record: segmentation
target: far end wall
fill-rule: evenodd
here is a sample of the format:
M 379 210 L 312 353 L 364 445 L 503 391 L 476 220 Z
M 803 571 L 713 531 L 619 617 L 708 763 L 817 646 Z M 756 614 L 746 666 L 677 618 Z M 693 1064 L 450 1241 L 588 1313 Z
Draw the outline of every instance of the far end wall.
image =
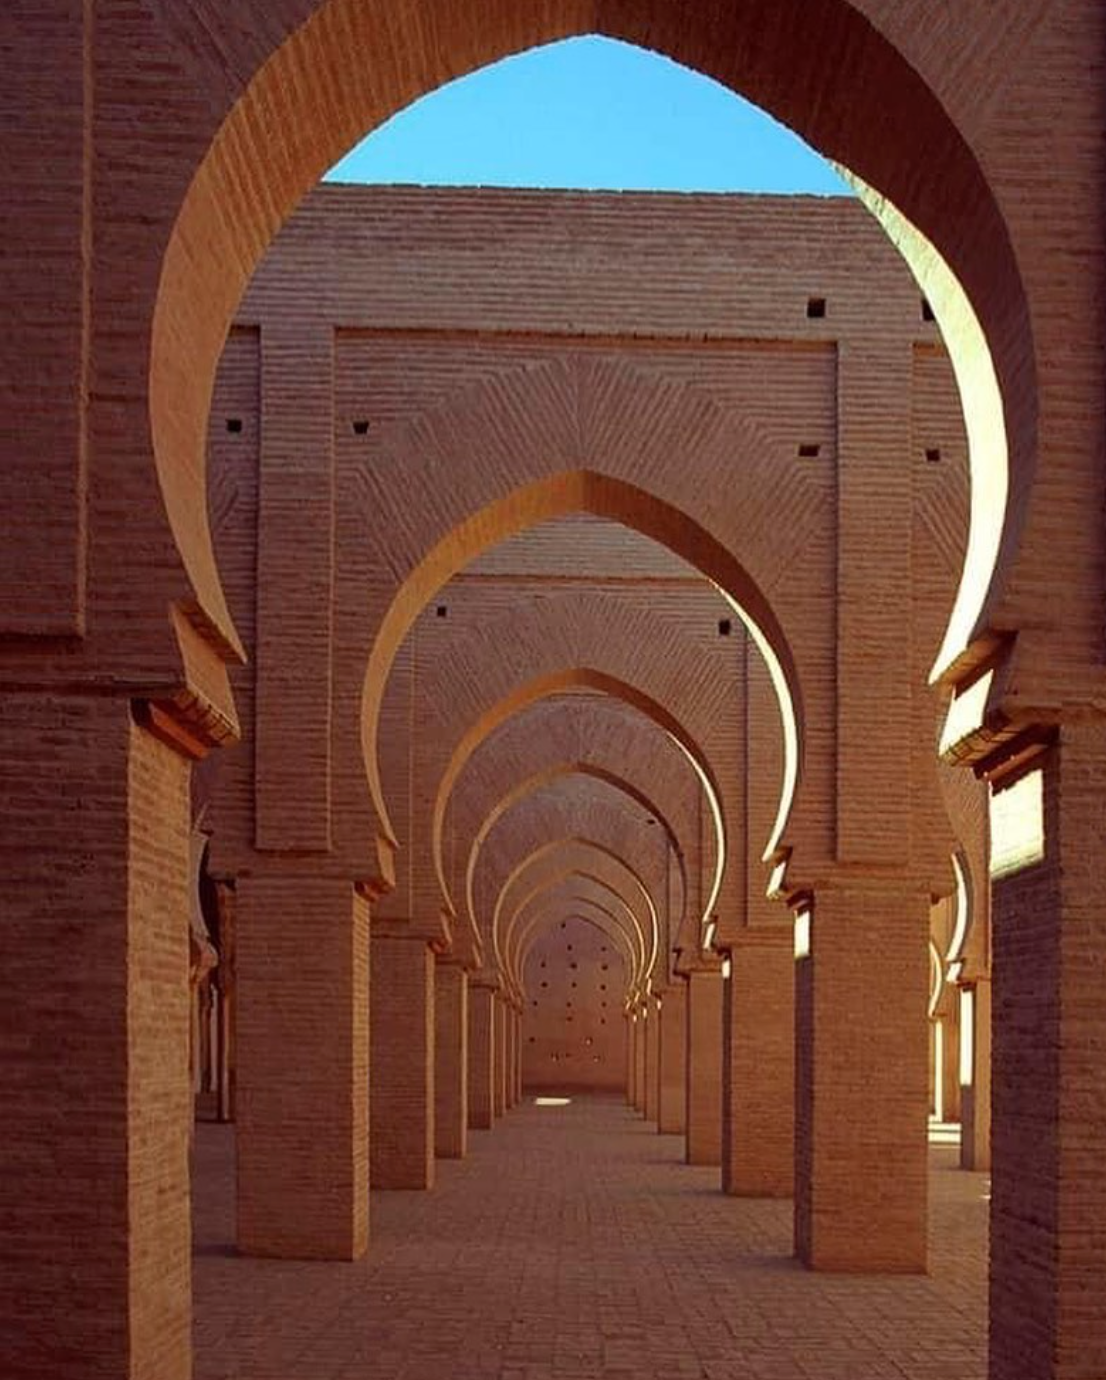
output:
M 564 1089 L 612 1092 L 625 1089 L 626 1037 L 623 1010 L 627 978 L 624 960 L 609 936 L 589 922 L 579 918 L 568 918 L 556 923 L 533 944 L 524 969 L 527 1003 L 523 1019 L 523 1083 L 528 1091 Z

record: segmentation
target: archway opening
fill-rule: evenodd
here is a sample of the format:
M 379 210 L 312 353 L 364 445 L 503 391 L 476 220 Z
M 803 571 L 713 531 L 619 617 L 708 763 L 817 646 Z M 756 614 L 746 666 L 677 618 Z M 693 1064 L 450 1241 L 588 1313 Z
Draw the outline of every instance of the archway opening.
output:
M 952 619 L 934 671 L 962 668 L 971 641 L 979 658 L 992 650 L 983 626 L 1022 525 L 1032 474 L 1036 414 L 1023 403 L 1034 366 L 1024 295 L 1002 216 L 970 149 L 938 100 L 902 55 L 845 0 L 740 7 L 732 12 L 676 16 L 657 0 L 527 21 L 469 14 L 425 13 L 418 33 L 352 0 L 327 0 L 300 27 L 269 35 L 269 59 L 257 67 L 196 171 L 165 255 L 153 329 L 150 389 L 155 454 L 168 514 L 192 584 L 189 612 L 228 647 L 234 640 L 211 551 L 203 508 L 203 434 L 217 354 L 246 281 L 280 224 L 327 167 L 359 137 L 420 94 L 497 58 L 575 34 L 600 34 L 647 46 L 755 100 L 852 173 L 905 256 L 947 327 L 972 437 L 972 539 Z M 327 69 L 332 99 L 324 106 L 297 110 L 305 73 Z M 270 173 L 262 197 L 252 169 L 260 163 Z M 376 56 L 368 75 L 359 56 L 366 51 Z

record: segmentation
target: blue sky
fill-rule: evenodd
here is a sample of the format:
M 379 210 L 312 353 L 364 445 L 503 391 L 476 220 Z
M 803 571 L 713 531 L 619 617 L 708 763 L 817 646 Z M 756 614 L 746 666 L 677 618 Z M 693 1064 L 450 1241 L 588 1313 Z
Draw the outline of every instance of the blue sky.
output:
M 694 191 L 756 191 L 781 193 L 850 194 L 830 167 L 794 134 L 727 89 L 663 57 L 613 40 L 589 37 L 563 41 L 508 58 L 443 87 L 414 103 L 373 132 L 330 171 L 328 181 Z

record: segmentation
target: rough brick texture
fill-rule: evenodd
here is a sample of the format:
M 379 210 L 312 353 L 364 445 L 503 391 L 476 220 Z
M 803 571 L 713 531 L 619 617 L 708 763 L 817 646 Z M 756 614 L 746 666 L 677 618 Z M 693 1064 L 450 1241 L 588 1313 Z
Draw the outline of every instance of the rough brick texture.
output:
M 607 933 L 584 919 L 569 919 L 560 922 L 535 940 L 527 961 L 525 979 L 528 1001 L 524 1020 L 523 1081 L 527 1090 L 586 1089 L 617 1091 L 625 1088 L 625 1025 L 621 1013 L 627 979 L 626 966 Z
M 665 990 L 660 1018 L 658 1119 L 658 1131 L 663 1134 L 683 1134 L 686 1128 L 686 1093 L 687 985 L 681 981 L 676 981 Z
M 436 967 L 434 990 L 434 1098 L 435 1154 L 441 1158 L 462 1158 L 467 1150 L 468 1113 L 468 973 L 459 963 L 439 960 Z
M 749 931 L 745 940 L 730 951 L 730 975 L 724 982 L 722 1086 L 722 1190 L 736 1195 L 790 1197 L 794 1190 L 794 961 L 791 928 L 778 926 L 773 930 Z
M 569 34 L 596 32 L 651 46 L 746 94 L 863 177 L 926 236 L 962 284 L 984 329 L 984 352 L 951 308 L 945 335 L 967 368 L 969 406 L 981 396 L 970 371 L 989 355 L 1001 390 L 1011 480 L 996 574 L 964 665 L 999 657 L 993 724 L 1061 726 L 1075 766 L 1059 770 L 1062 856 L 1010 892 L 1009 907 L 1041 951 L 1042 979 L 996 985 L 996 1249 L 993 1370 L 1031 1380 L 1103 1371 L 1099 1336 L 1086 1304 L 1106 1287 L 1094 1239 L 1102 1119 L 1092 1075 L 1103 1016 L 1096 976 L 1099 755 L 1075 741 L 1102 704 L 1103 436 L 1103 6 L 964 0 L 955 13 L 917 0 L 788 0 L 674 7 L 665 0 L 556 0 L 537 6 L 302 0 L 85 4 L 12 0 L 0 13 L 0 48 L 5 54 L 2 297 L 10 309 L 0 348 L 2 407 L 19 422 L 0 433 L 0 495 L 7 525 L 0 566 L 3 708 L 6 913 L 20 926 L 67 927 L 54 949 L 19 932 L 7 949 L 19 1033 L 3 1072 L 15 1145 L 69 1164 L 91 1091 L 106 1098 L 98 1168 L 97 1227 L 58 1243 L 39 1219 L 18 1234 L 18 1279 L 36 1301 L 7 1332 L 34 1349 L 38 1315 L 78 1342 L 64 1373 L 180 1375 L 187 1366 L 187 1292 L 179 1230 L 180 1052 L 174 984 L 159 1023 L 145 1020 L 147 944 L 185 945 L 171 934 L 174 881 L 132 893 L 120 881 L 121 836 L 162 829 L 166 856 L 186 834 L 175 805 L 151 819 L 120 805 L 123 749 L 106 690 L 162 704 L 161 732 L 191 756 L 235 731 L 224 667 L 240 651 L 208 535 L 203 442 L 217 361 L 249 277 L 300 197 L 353 140 L 428 89 L 498 56 Z M 248 1218 L 294 1250 L 301 1206 L 346 1254 L 359 1240 L 358 1157 L 365 1154 L 367 943 L 349 944 L 368 924 L 351 884 L 387 878 L 392 841 L 364 795 L 360 695 L 377 616 L 435 543 L 503 494 L 501 460 L 517 440 L 539 485 L 541 463 L 606 465 L 608 480 L 635 476 L 658 507 L 606 487 L 546 489 L 421 571 L 392 633 L 465 555 L 512 524 L 588 503 L 665 528 L 673 512 L 694 510 L 720 583 L 743 587 L 738 554 L 791 642 L 809 730 L 793 838 L 817 885 L 839 842 L 851 859 L 883 845 L 885 866 L 929 868 L 928 849 L 900 834 L 904 811 L 885 764 L 905 758 L 892 713 L 919 656 L 883 607 L 843 609 L 865 664 L 834 645 L 837 563 L 906 530 L 900 505 L 886 528 L 838 508 L 838 485 L 826 476 L 793 480 L 782 503 L 777 461 L 796 443 L 766 387 L 764 413 L 740 425 L 654 356 L 621 363 L 557 343 L 552 360 L 520 340 L 512 381 L 495 375 L 389 446 L 394 465 L 372 468 L 362 504 L 335 505 L 374 567 L 335 610 L 335 645 L 359 649 L 334 661 L 333 706 L 298 691 L 327 680 L 321 624 L 303 630 L 320 658 L 289 676 L 289 709 L 318 770 L 309 785 L 318 803 L 329 750 L 335 850 L 310 881 L 258 871 L 250 837 L 224 875 L 239 874 L 252 996 L 243 993 L 241 1045 Z M 406 325 L 473 329 L 456 308 L 474 247 L 494 243 L 500 306 L 475 329 L 594 336 L 733 333 L 780 344 L 773 370 L 816 375 L 844 405 L 846 495 L 902 480 L 877 452 L 904 444 L 902 417 L 857 430 L 850 349 L 838 350 L 849 266 L 836 243 L 808 260 L 801 288 L 750 293 L 734 256 L 745 246 L 772 264 L 777 241 L 672 234 L 648 255 L 628 252 L 604 214 L 589 216 L 610 254 L 589 259 L 576 235 L 561 235 L 558 252 L 577 267 L 576 293 L 529 294 L 503 246 L 534 227 L 524 214 L 475 236 L 457 221 L 453 258 L 409 272 L 414 236 L 398 233 L 379 276 L 388 288 L 422 279 L 433 307 Z M 845 990 L 812 972 L 801 976 L 800 1073 L 833 1083 L 843 1072 L 809 1050 L 844 1022 Z M 28 1052 L 54 1047 L 64 1007 L 67 1076 L 44 1093 L 25 1077 Z M 275 793 L 262 792 L 278 838 L 323 839 L 323 811 L 297 819 Z M 902 937 L 859 904 L 855 945 L 872 965 Z M 866 786 L 864 766 L 837 753 L 836 730 L 871 761 L 875 832 L 837 785 Z M 1027 1202 L 1043 1232 L 1009 1250 L 1023 1167 L 1011 1150 L 1030 1153 Z M 1056 1341 L 1021 1336 L 1017 1299 L 1049 1297 Z M 692 324 L 665 299 L 674 254 L 693 264 Z M 860 317 L 894 303 L 871 259 L 853 303 Z M 164 1192 L 131 1185 L 131 1170 L 164 1135 Z M 41 719 L 70 697 L 97 733 L 77 748 L 67 728 Z M 287 1159 L 288 1240 L 259 1185 Z M 1047 1087 L 1039 1063 L 1048 1061 L 1056 1115 L 1036 1144 L 1021 1145 Z M 739 452 L 764 485 L 718 484 L 718 462 Z M 1058 1035 L 1021 1061 L 1008 1057 L 1040 1016 Z M 810 1193 L 821 1183 L 822 1138 L 808 1135 L 800 1159 Z M 439 478 L 464 452 L 481 456 L 477 488 Z M 254 760 L 237 802 L 281 776 L 277 760 Z M 873 1087 L 865 1133 L 899 1107 L 891 1088 Z M 318 589 L 327 553 L 312 533 L 304 589 Z M 420 455 L 435 481 L 428 492 L 396 481 Z M 924 275 L 937 260 L 906 231 L 901 244 Z M 830 303 L 824 326 L 807 325 L 805 301 L 818 292 Z M 284 1059 L 282 1095 L 297 1110 L 282 1119 L 269 1054 Z M 308 1124 L 330 1189 L 317 1203 Z M 870 984 L 880 1027 L 896 983 Z M 290 515 L 255 486 L 253 500 L 284 526 Z M 157 1358 L 119 1355 L 158 1333 Z M 813 1195 L 805 1240 L 817 1248 L 820 1204 Z M 135 1050 L 118 1029 L 124 1010 L 142 1033 Z M 35 803 L 26 827 L 27 781 L 51 783 Z M 365 514 L 383 516 L 388 532 L 369 544 Z M 467 445 L 481 424 L 506 447 Z M 281 641 L 270 609 L 253 632 Z M 977 431 L 984 443 L 998 435 L 992 413 Z M 887 590 L 902 586 L 893 549 Z M 380 311 L 349 324 L 370 334 Z M 270 723 L 253 739 L 281 743 Z
M 992 1380 L 1044 1374 L 1059 1380 L 1080 1380 L 1106 1372 L 1106 1322 L 1101 1305 L 1106 1253 L 1101 1226 L 1106 1214 L 1106 1109 L 1102 1063 L 1102 956 L 1106 942 L 1106 923 L 1097 873 L 1101 852 L 1101 792 L 1106 763 L 1106 731 L 1099 724 L 1071 724 L 1043 759 L 1046 857 L 1042 863 L 995 885 L 994 967 L 993 1154 L 990 1303 Z
M 690 1165 L 721 1165 L 722 1041 L 722 979 L 720 970 L 716 968 L 708 971 L 693 971 L 687 979 L 686 1104 L 686 1158 Z
M 276 867 L 270 872 L 239 877 L 237 898 L 238 1246 L 244 1253 L 298 1258 L 353 1259 L 366 1250 L 368 1229 L 369 1137 L 369 907 L 348 882 Z
M 924 1271 L 926 1264 L 927 967 L 928 899 L 902 883 L 897 887 L 882 879 L 828 887 L 816 897 L 808 956 L 799 958 L 796 972 L 795 1079 L 795 1238 L 797 1254 L 810 1267 L 829 1270 Z
M 433 1186 L 435 1150 L 435 961 L 424 940 L 391 933 L 386 925 L 382 931 L 374 924 L 372 936 L 371 1047 L 370 1076 L 373 1114 L 370 1141 L 370 1182 L 374 1189 L 425 1189 Z
M 0 1207 L 5 1225 L 0 1250 L 6 1284 L 0 1295 L 3 1372 L 17 1380 L 49 1374 L 124 1375 L 142 1380 L 186 1380 L 190 1372 L 188 977 L 187 899 L 188 839 L 187 768 L 182 758 L 133 723 L 128 702 L 112 698 L 9 696 L 0 723 L 4 816 L 0 837 L 6 939 L 4 1139 Z
M 469 986 L 469 1016 L 468 1039 L 469 1071 L 469 1097 L 468 1124 L 471 1129 L 491 1129 L 495 1119 L 494 1090 L 495 996 L 494 989 L 476 980 Z

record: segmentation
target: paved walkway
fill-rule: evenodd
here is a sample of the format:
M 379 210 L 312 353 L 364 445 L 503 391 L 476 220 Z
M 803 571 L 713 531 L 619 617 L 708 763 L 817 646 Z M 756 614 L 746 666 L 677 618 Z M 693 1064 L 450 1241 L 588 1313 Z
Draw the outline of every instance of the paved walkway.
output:
M 954 1151 L 933 1150 L 930 1278 L 854 1278 L 807 1273 L 790 1258 L 790 1204 L 728 1199 L 716 1191 L 717 1171 L 684 1166 L 680 1138 L 659 1135 L 619 1101 L 596 1099 L 553 1108 L 521 1105 L 490 1133 L 477 1133 L 466 1161 L 439 1164 L 439 1185 L 432 1193 L 374 1193 L 371 1253 L 355 1265 L 257 1261 L 233 1256 L 232 1133 L 227 1127 L 198 1127 L 196 1186 L 196 1380 L 741 1380 L 982 1380 L 985 1374 L 986 1296 L 986 1179 L 954 1169 Z

